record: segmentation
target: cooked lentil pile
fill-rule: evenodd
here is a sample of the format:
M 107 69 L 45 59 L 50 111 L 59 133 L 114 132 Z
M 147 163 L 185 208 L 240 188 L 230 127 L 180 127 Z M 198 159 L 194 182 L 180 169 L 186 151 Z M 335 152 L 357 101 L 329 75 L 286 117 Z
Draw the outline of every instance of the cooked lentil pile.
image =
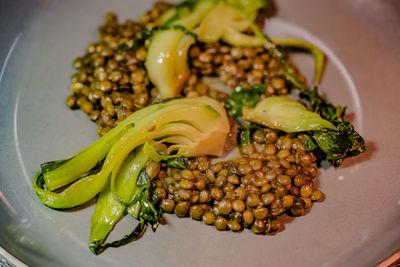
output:
M 271 59 L 266 49 L 262 47 L 253 48 L 249 47 L 242 48 L 240 47 L 231 47 L 221 42 L 214 43 L 195 45 L 191 48 L 189 53 L 190 59 L 189 63 L 191 67 L 192 75 L 199 76 L 218 76 L 221 81 L 233 89 L 239 85 L 247 87 L 252 84 L 264 84 L 268 87 L 266 93 L 268 96 L 275 95 L 283 95 L 288 94 L 288 87 L 282 75 L 282 67 L 276 59 Z M 189 86 L 192 86 L 193 81 L 189 81 Z
M 306 209 L 311 207 L 312 202 L 317 201 L 322 197 L 321 191 L 313 188 L 313 180 L 317 175 L 317 169 L 314 165 L 315 158 L 312 153 L 307 153 L 298 138 L 281 135 L 276 131 L 269 129 L 263 131 L 259 130 L 255 131 L 252 138 L 253 142 L 241 148 L 242 157 L 236 160 L 211 164 L 210 159 L 206 157 L 191 158 L 187 160 L 187 169 L 181 170 L 164 165 L 152 164 L 147 168 L 148 176 L 153 177 L 157 176 L 155 191 L 162 200 L 161 206 L 165 212 L 174 213 L 179 217 L 189 216 L 196 220 L 202 220 L 205 224 L 213 225 L 219 230 L 229 229 L 235 231 L 239 231 L 244 227 L 249 228 L 256 233 L 268 233 L 276 231 L 282 228 L 282 224 L 277 216 L 286 213 L 293 216 L 300 216 L 304 214 Z
M 170 6 L 164 2 L 159 2 L 155 4 L 154 8 L 142 16 L 140 22 L 136 22 L 129 20 L 122 24 L 118 23 L 116 15 L 112 13 L 106 14 L 106 23 L 99 27 L 99 42 L 93 43 L 88 45 L 85 55 L 74 60 L 73 66 L 78 72 L 72 75 L 71 80 L 72 81 L 71 88 L 73 94 L 67 97 L 66 102 L 67 106 L 73 109 L 79 108 L 88 115 L 91 120 L 96 122 L 98 126 L 97 133 L 102 136 L 133 112 L 150 104 L 151 93 L 153 88 L 147 76 L 144 66 L 144 62 L 146 55 L 146 49 L 143 45 L 134 50 L 122 51 L 118 49 L 121 44 L 132 42 L 144 28 L 156 24 L 157 18 Z
M 256 233 L 270 233 L 283 228 L 278 216 L 285 213 L 294 216 L 301 216 L 316 201 L 322 198 L 321 190 L 313 189 L 313 180 L 318 173 L 314 163 L 316 159 L 313 153 L 307 153 L 299 140 L 302 136 L 292 135 L 267 128 L 253 131 L 250 144 L 241 147 L 241 158 L 236 160 L 212 164 L 210 158 L 204 157 L 186 159 L 187 169 L 182 170 L 168 166 L 164 163 L 151 163 L 145 170 L 156 186 L 155 191 L 162 200 L 161 206 L 166 213 L 174 213 L 179 217 L 189 216 L 196 220 L 200 220 L 221 230 L 229 229 L 233 231 L 249 228 Z M 148 43 L 131 50 L 121 51 L 119 45 L 131 43 L 144 28 L 157 26 L 159 17 L 170 6 L 163 2 L 157 2 L 153 8 L 142 16 L 139 22 L 128 20 L 123 23 L 119 23 L 116 15 L 112 13 L 107 14 L 105 24 L 99 27 L 99 41 L 88 45 L 86 52 L 83 56 L 75 58 L 73 65 L 77 71 L 72 77 L 71 94 L 66 100 L 66 105 L 72 109 L 81 109 L 93 121 L 98 125 L 97 134 L 102 136 L 133 112 L 150 104 L 160 97 L 147 76 L 144 65 Z M 204 76 L 216 76 L 229 87 L 234 88 L 240 85 L 247 86 L 257 83 L 267 85 L 266 96 L 288 94 L 291 86 L 282 75 L 283 69 L 279 62 L 271 56 L 265 48 L 250 48 L 232 47 L 219 41 L 211 44 L 197 43 L 190 48 L 188 60 L 191 73 L 182 91 L 183 95 L 187 97 L 206 95 L 221 100 L 228 95 L 211 88 L 200 79 Z

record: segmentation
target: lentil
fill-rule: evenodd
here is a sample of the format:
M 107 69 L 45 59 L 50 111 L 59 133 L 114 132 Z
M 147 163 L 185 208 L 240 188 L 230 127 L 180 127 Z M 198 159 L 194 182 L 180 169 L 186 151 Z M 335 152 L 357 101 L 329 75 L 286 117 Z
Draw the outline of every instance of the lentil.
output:
M 186 216 L 188 212 L 191 217 L 197 220 L 201 219 L 208 224 L 214 224 L 218 230 L 228 229 L 235 231 L 241 230 L 242 226 L 250 228 L 256 233 L 267 233 L 281 229 L 282 225 L 277 217 L 286 212 L 293 216 L 301 216 L 311 206 L 311 202 L 321 198 L 322 194 L 319 190 L 312 190 L 312 174 L 316 168 L 312 166 L 304 166 L 300 164 L 296 168 L 290 165 L 288 170 L 281 162 L 287 162 L 290 157 L 309 158 L 314 161 L 313 155 L 299 148 L 301 144 L 297 142 L 296 136 L 291 137 L 278 134 L 274 131 L 267 129 L 267 135 L 270 134 L 271 140 L 266 138 L 255 140 L 253 133 L 252 142 L 267 146 L 261 152 L 251 149 L 238 160 L 211 165 L 206 157 L 188 159 L 189 169 L 183 170 L 168 168 L 165 173 L 172 175 L 174 182 L 179 188 L 173 187 L 167 193 L 166 199 L 174 199 L 176 204 L 185 203 L 182 211 L 176 208 L 177 216 Z M 166 177 L 160 186 L 164 186 L 172 181 Z M 198 202 L 208 207 L 200 211 Z M 208 168 L 198 168 L 201 164 Z M 186 212 L 186 202 L 190 206 Z

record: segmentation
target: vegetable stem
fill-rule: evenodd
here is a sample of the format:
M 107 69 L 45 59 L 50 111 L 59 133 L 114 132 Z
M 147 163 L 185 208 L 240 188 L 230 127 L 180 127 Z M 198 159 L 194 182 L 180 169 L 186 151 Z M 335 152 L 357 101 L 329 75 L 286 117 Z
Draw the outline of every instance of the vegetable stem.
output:
M 277 45 L 286 46 L 290 46 L 302 48 L 309 50 L 313 54 L 314 58 L 314 83 L 315 85 L 319 83 L 322 74 L 324 63 L 324 55 L 322 51 L 316 46 L 306 41 L 292 38 L 282 37 L 274 37 L 270 39 Z

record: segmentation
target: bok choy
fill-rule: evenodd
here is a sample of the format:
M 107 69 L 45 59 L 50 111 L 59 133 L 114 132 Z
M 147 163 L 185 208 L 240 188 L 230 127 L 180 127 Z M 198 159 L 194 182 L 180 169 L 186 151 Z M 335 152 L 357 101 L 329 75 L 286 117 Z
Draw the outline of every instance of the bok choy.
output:
M 128 117 L 117 126 L 90 146 L 66 159 L 42 164 L 42 170 L 38 172 L 33 182 L 33 186 L 40 201 L 51 208 L 64 209 L 75 207 L 85 203 L 99 194 L 98 202 L 92 220 L 90 247 L 93 252 L 97 254 L 107 247 L 120 245 L 138 237 L 148 222 L 156 229 L 162 213 L 152 193 L 152 188 L 150 179 L 143 170 L 149 162 L 157 162 L 161 160 L 169 161 L 174 158 L 207 155 L 221 155 L 226 137 L 229 131 L 229 124 L 225 111 L 220 103 L 208 97 L 200 97 L 190 99 L 175 99 L 152 105 L 137 111 Z M 139 221 L 138 228 L 121 240 L 105 244 L 105 239 L 114 226 L 127 212 Z

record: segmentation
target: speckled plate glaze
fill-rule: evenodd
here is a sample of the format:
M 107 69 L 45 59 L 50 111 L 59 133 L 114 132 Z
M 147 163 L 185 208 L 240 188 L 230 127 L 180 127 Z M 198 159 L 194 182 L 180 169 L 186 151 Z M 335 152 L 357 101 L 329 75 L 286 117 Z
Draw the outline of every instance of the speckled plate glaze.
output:
M 338 169 L 321 170 L 318 180 L 326 198 L 323 202 L 315 205 L 306 216 L 294 219 L 287 223 L 283 232 L 272 236 L 257 236 L 245 230 L 241 233 L 221 232 L 196 221 L 166 215 L 166 224 L 160 226 L 156 233 L 147 231 L 141 240 L 116 249 L 108 249 L 100 256 L 93 256 L 88 249 L 90 218 L 94 208 L 93 202 L 73 211 L 56 211 L 45 207 L 37 199 L 31 187 L 32 178 L 42 162 L 66 157 L 96 140 L 95 127 L 81 111 L 71 112 L 63 103 L 69 92 L 69 78 L 73 71 L 71 64 L 75 56 L 83 54 L 87 44 L 96 39 L 96 30 L 106 12 L 113 9 L 122 19 L 136 18 L 152 5 L 152 1 L 127 0 L 65 1 L 40 0 L 24 1 L 3 0 L 0 4 L 0 244 L 0 252 L 15 265 L 46 266 L 293 266 L 374 266 L 400 248 L 400 152 L 400 108 L 398 104 L 400 93 L 398 82 L 400 71 L 400 3 L 395 0 L 359 0 L 307 1 L 285 0 L 276 1 L 276 14 L 273 20 L 266 23 L 266 30 L 272 35 L 288 35 L 306 39 L 320 46 L 329 58 L 321 85 L 322 92 L 333 102 L 348 105 L 348 117 L 365 137 L 368 153 L 348 161 Z M 292 59 L 307 76 L 312 73 L 312 57 L 296 53 Z M 117 237 L 130 229 L 132 222 L 124 219 L 112 234 Z

